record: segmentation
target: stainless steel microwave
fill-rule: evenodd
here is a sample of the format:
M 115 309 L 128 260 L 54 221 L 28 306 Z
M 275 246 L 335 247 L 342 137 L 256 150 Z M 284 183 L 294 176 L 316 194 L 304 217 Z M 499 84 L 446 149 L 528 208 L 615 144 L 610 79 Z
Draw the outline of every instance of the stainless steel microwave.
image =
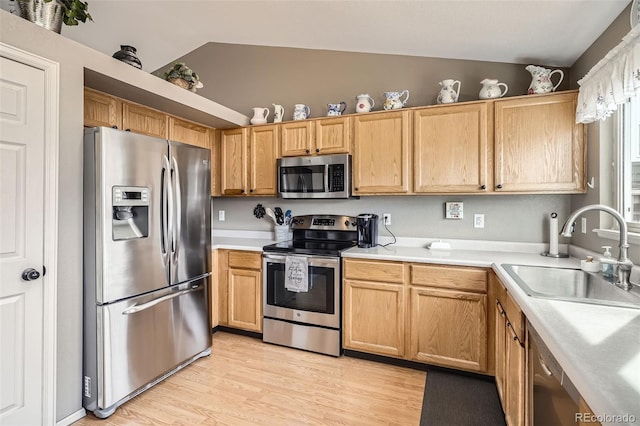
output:
M 290 157 L 278 159 L 278 191 L 281 198 L 348 198 L 351 193 L 351 156 L 347 154 L 297 157 Z

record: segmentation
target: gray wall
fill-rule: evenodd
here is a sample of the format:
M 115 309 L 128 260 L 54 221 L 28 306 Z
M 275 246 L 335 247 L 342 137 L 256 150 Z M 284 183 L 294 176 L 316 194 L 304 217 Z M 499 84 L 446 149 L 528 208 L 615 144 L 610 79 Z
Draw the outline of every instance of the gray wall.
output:
M 588 142 L 587 147 L 587 179 L 594 177 L 595 189 L 588 189 L 587 193 L 582 195 L 575 195 L 571 197 L 571 208 L 574 210 L 585 205 L 602 203 L 609 204 L 613 196 L 613 187 L 606 177 L 606 172 L 611 159 L 613 123 L 611 118 L 603 122 L 598 122 L 587 125 Z M 631 29 L 629 19 L 630 5 L 619 16 L 576 62 L 571 69 L 571 82 L 572 88 L 578 87 L 577 80 L 581 79 L 588 71 L 614 47 L 619 44 L 621 40 Z M 571 240 L 572 244 L 598 252 L 602 251 L 600 246 L 607 245 L 614 246 L 613 252 L 616 257 L 618 253 L 617 242 L 599 237 L 593 231 L 586 234 L 575 233 Z M 600 220 L 599 213 L 593 212 L 585 214 L 589 230 L 599 227 Z M 635 263 L 640 263 L 640 247 L 633 245 L 630 249 L 630 254 Z
M 327 103 L 347 102 L 346 114 L 355 112 L 355 98 L 358 94 L 367 93 L 374 98 L 376 105 L 373 110 L 381 110 L 384 100 L 384 91 L 410 90 L 407 107 L 433 105 L 441 87 L 438 82 L 448 78 L 461 80 L 460 101 L 477 100 L 483 78 L 496 78 L 510 86 L 507 96 L 525 95 L 531 80 L 530 73 L 523 68 L 528 64 L 514 64 L 379 54 L 359 53 L 215 43 L 208 43 L 177 60 L 185 63 L 200 75 L 204 87 L 198 90 L 198 94 L 252 117 L 252 107 L 260 106 L 270 108 L 269 122 L 273 117 L 273 104 L 282 104 L 285 109 L 284 121 L 292 120 L 293 104 L 302 103 L 310 106 L 312 117 L 326 116 Z M 568 74 L 558 90 L 567 90 L 569 86 Z M 172 65 L 168 64 L 154 73 L 160 75 Z
M 382 213 L 391 213 L 392 224 L 389 228 L 396 236 L 434 238 L 531 242 L 548 242 L 548 224 L 547 215 L 552 212 L 557 212 L 560 218 L 567 217 L 570 211 L 570 197 L 565 195 L 490 195 L 486 196 L 401 196 L 363 197 L 359 199 L 337 200 L 287 200 L 273 197 L 267 198 L 213 198 L 213 229 L 230 229 L 272 231 L 274 226 L 267 218 L 257 219 L 253 216 L 253 210 L 258 203 L 270 208 L 281 207 L 284 211 L 290 209 L 294 215 L 321 213 L 355 215 L 362 213 L 374 213 L 382 217 Z M 464 218 L 460 220 L 444 219 L 444 204 L 448 201 L 462 201 L 464 205 Z M 473 213 L 481 213 L 485 215 L 485 229 L 473 228 Z M 226 221 L 222 222 L 218 221 L 218 210 L 225 210 Z M 389 235 L 382 226 L 379 226 L 379 236 Z

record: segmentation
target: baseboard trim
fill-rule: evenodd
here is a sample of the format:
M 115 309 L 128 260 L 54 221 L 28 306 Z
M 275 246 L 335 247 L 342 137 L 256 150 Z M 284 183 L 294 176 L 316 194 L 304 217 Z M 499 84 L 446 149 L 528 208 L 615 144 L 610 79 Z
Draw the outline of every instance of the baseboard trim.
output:
M 429 364 L 384 356 L 345 349 L 344 352 L 344 356 L 362 359 L 392 365 L 423 371 L 437 371 L 465 376 L 487 381 L 494 382 L 495 380 L 494 376 L 479 373 L 460 370 Z
M 256 338 L 262 340 L 263 336 L 262 333 L 251 331 L 233 328 L 225 326 L 218 325 L 212 329 L 212 333 L 214 334 L 219 331 L 240 335 Z
M 82 407 L 81 409 L 60 420 L 56 423 L 56 426 L 67 426 L 72 424 L 77 421 L 86 416 L 86 410 Z

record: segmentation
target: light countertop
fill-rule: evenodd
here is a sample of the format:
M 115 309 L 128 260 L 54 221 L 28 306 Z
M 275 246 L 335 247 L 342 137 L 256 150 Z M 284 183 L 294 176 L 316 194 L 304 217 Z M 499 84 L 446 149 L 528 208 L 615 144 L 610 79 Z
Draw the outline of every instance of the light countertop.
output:
M 411 241 L 406 245 L 396 245 L 366 249 L 354 247 L 342 253 L 342 257 L 482 267 L 492 268 L 506 287 L 529 321 L 539 334 L 596 415 L 603 416 L 602 424 L 628 424 L 610 416 L 625 415 L 636 422 L 627 423 L 640 425 L 640 309 L 613 307 L 529 297 L 512 279 L 501 265 L 506 264 L 520 264 L 569 268 L 580 268 L 580 260 L 576 257 L 560 259 L 541 256 L 538 244 L 467 244 L 472 250 L 464 248 L 466 244 L 452 244 L 453 250 L 428 250 L 425 245 Z M 270 233 L 248 234 L 241 238 L 219 233 L 214 235 L 213 248 L 261 251 L 263 246 L 274 242 Z M 584 251 L 578 248 L 572 248 L 572 254 L 584 258 Z M 478 250 L 478 246 L 486 246 L 492 250 Z

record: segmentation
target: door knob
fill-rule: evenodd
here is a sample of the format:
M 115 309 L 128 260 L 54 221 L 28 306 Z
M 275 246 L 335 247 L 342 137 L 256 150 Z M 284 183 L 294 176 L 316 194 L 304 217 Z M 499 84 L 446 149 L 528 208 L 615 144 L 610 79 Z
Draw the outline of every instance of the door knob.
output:
M 30 281 L 38 279 L 40 277 L 40 273 L 36 270 L 32 268 L 28 268 L 23 271 L 21 276 L 24 281 Z

